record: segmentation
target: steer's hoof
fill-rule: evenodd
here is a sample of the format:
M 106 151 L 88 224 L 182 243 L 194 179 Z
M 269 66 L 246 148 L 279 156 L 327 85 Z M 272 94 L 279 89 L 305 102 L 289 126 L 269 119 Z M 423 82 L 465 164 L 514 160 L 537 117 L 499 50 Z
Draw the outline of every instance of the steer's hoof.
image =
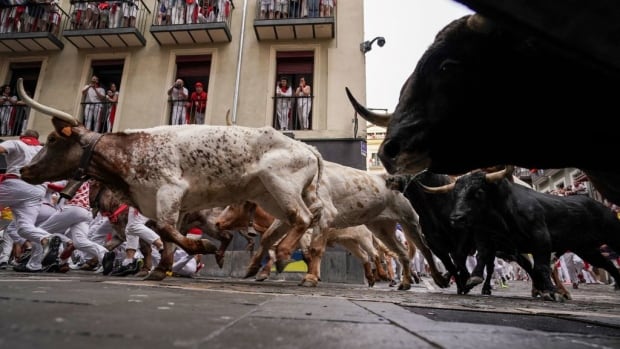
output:
M 160 281 L 166 278 L 166 273 L 160 270 L 154 269 L 156 270 L 151 271 L 143 280 L 148 281 Z
M 247 270 L 245 275 L 244 278 L 248 278 L 256 275 L 260 269 L 260 267 L 256 266 L 249 266 Z
M 317 287 L 318 285 L 318 279 L 316 276 L 312 275 L 306 275 L 300 282 L 298 285 L 300 286 Z
M 277 260 L 275 264 L 276 268 L 276 270 L 278 273 L 282 273 L 287 265 L 294 261 L 289 259 L 290 260 Z
M 411 288 L 411 284 L 407 283 L 401 283 L 398 288 L 398 290 L 409 290 Z
M 492 293 L 491 289 L 485 288 L 483 288 L 481 292 L 482 295 L 488 295 L 488 296 L 492 295 Z
M 470 289 L 484 282 L 484 280 L 482 277 L 476 276 L 471 276 L 466 282 L 466 286 L 470 288 Z
M 257 275 L 255 279 L 257 281 L 263 281 L 267 279 L 268 279 L 269 275 L 265 273 L 261 273 Z

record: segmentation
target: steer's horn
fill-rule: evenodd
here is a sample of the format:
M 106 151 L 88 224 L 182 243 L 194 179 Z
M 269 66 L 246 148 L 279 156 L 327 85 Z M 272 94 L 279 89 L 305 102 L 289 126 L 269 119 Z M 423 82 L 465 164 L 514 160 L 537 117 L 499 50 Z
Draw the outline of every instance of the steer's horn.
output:
M 442 194 L 447 193 L 453 190 L 455 186 L 454 182 L 442 186 L 436 187 L 429 187 L 423 184 L 418 182 L 418 183 L 422 188 L 425 192 L 433 194 Z
M 491 183 L 496 182 L 502 179 L 512 175 L 513 169 L 514 171 L 514 166 L 510 165 L 508 165 L 502 170 L 500 170 L 495 172 L 489 173 L 485 175 L 486 180 Z
M 487 34 L 491 33 L 495 28 L 495 24 L 487 18 L 477 13 L 470 16 L 467 20 L 467 27 L 476 32 Z
M 76 126 L 80 123 L 71 115 L 65 112 L 43 105 L 36 101 L 31 98 L 25 91 L 23 85 L 23 78 L 18 78 L 17 83 L 17 91 L 19 96 L 25 103 L 27 105 L 38 111 L 43 113 L 57 118 L 67 122 L 74 126 Z
M 345 88 L 347 95 L 355 110 L 361 117 L 377 126 L 383 127 L 387 127 L 391 118 L 392 114 L 383 114 L 375 113 L 369 110 L 365 107 L 360 104 L 353 96 L 349 89 L 346 86 Z

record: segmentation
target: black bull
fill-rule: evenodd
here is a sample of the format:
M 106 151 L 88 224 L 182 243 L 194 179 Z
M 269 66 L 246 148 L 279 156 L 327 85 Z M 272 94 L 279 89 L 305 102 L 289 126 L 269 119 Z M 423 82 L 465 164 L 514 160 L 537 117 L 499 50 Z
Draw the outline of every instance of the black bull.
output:
M 610 201 L 620 205 L 620 168 L 614 160 L 602 156 L 611 150 L 620 149 L 620 139 L 617 135 L 614 117 L 618 109 L 617 98 L 620 94 L 620 77 L 585 65 L 575 57 L 562 54 L 535 39 L 499 27 L 474 15 L 455 20 L 438 33 L 434 41 L 418 62 L 413 73 L 403 85 L 397 106 L 391 115 L 374 113 L 357 102 L 347 88 L 347 94 L 357 112 L 365 119 L 379 126 L 387 126 L 387 133 L 379 151 L 381 161 L 390 173 L 417 173 L 425 169 L 438 173 L 461 174 L 474 169 L 508 163 L 528 168 L 554 168 L 575 167 L 583 170 L 598 190 Z
M 584 195 L 576 195 L 564 197 L 541 193 L 511 182 L 505 177 L 476 172 L 459 177 L 454 184 L 454 205 L 450 218 L 454 227 L 473 233 L 478 231 L 476 245 L 482 260 L 487 260 L 495 255 L 495 251 L 501 251 L 513 255 L 524 253 L 531 253 L 534 260 L 532 280 L 536 289 L 552 294 L 555 290 L 550 281 L 550 253 L 555 251 L 558 256 L 569 250 L 575 253 L 594 266 L 607 270 L 616 279 L 616 289 L 620 289 L 620 274 L 613 264 L 601 254 L 600 248 L 604 243 L 614 250 L 620 250 L 620 221 L 611 210 L 599 202 Z

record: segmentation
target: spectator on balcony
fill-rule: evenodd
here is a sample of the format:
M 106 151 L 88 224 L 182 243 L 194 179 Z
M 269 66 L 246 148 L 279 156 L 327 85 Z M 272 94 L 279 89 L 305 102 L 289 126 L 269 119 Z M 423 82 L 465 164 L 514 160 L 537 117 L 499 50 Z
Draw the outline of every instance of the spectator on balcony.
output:
M 289 115 L 291 110 L 292 92 L 292 88 L 288 84 L 288 79 L 285 77 L 281 77 L 280 82 L 276 88 L 276 112 L 280 129 L 281 130 L 288 130 L 289 119 Z
M 217 14 L 217 21 L 222 22 L 227 22 L 230 15 L 231 7 L 231 0 L 217 0 L 219 1 Z
M 81 29 L 85 26 L 83 24 L 85 16 L 85 12 L 87 7 L 87 3 L 82 1 L 77 1 L 71 0 L 71 2 L 73 9 L 71 16 L 72 29 L 76 30 Z
M 319 0 L 321 1 L 320 8 L 320 16 L 323 17 L 333 17 L 334 13 L 334 8 L 336 5 L 336 0 Z
M 170 0 L 171 8 L 171 20 L 172 24 L 176 25 L 179 24 L 184 24 L 185 1 L 181 0 Z
M 11 121 L 12 117 L 15 113 L 15 106 L 18 101 L 18 97 L 11 94 L 11 88 L 9 84 L 2 86 L 2 93 L 0 96 L 0 135 L 11 135 Z
M 274 0 L 261 0 L 260 14 L 260 18 L 263 19 L 273 19 L 274 13 Z
M 88 2 L 87 5 L 85 15 L 86 13 L 86 17 L 85 17 L 83 29 L 96 29 L 99 21 L 99 15 L 100 11 L 98 6 L 99 4 L 100 3 L 92 1 L 94 2 Z
M 135 27 L 136 18 L 138 10 L 138 4 L 137 0 L 126 0 L 122 2 L 123 20 L 123 27 Z
M 115 118 L 115 116 L 119 94 L 117 87 L 115 83 L 111 83 L 110 88 L 107 92 L 106 97 L 105 97 L 108 104 L 106 119 L 106 127 L 104 132 L 112 132 L 112 129 Z
M 319 17 L 320 11 L 320 0 L 305 0 L 307 7 L 307 17 L 313 18 L 315 17 Z
M 312 105 L 311 94 L 311 86 L 306 84 L 305 77 L 301 77 L 299 81 L 299 85 L 296 90 L 295 94 L 296 98 L 298 119 L 299 123 L 299 127 L 303 130 L 309 130 L 309 116 L 311 109 Z
M 170 13 L 171 11 L 170 6 L 170 2 L 167 0 L 158 0 L 159 5 L 158 8 L 158 20 L 157 24 L 160 25 L 168 25 L 170 22 Z
M 202 82 L 197 82 L 195 85 L 195 92 L 192 93 L 190 98 L 192 106 L 192 110 L 194 114 L 194 123 L 200 125 L 204 124 L 205 119 L 205 115 L 207 100 L 207 92 L 204 91 Z
M 103 1 L 98 4 L 99 10 L 100 12 L 99 17 L 99 21 L 97 27 L 99 29 L 103 29 L 108 28 L 109 24 L 108 23 L 109 21 L 110 5 L 108 1 Z
M 185 0 L 186 2 L 186 8 L 185 23 L 187 24 L 191 24 L 198 23 L 198 16 L 199 10 L 201 7 L 199 0 Z
M 289 0 L 275 0 L 274 18 L 278 19 L 283 18 L 288 18 L 289 6 Z
M 188 90 L 184 86 L 184 81 L 181 79 L 177 79 L 174 85 L 169 88 L 167 92 L 172 104 L 171 103 L 172 108 L 171 123 L 173 125 L 180 125 L 185 124 L 186 116 L 186 108 L 185 103 L 188 102 Z
M 105 99 L 105 95 L 106 91 L 99 85 L 99 78 L 93 74 L 91 82 L 82 89 L 82 94 L 84 97 L 84 125 L 87 129 L 98 132 L 101 126 L 100 121 L 102 107 L 102 103 Z
M 61 18 L 61 14 L 59 6 L 58 0 L 48 0 L 48 4 L 45 7 L 45 11 L 44 19 L 46 19 L 45 26 L 44 31 L 45 30 L 57 36 L 59 33 L 60 24 Z
M 110 4 L 109 10 L 108 27 L 111 28 L 117 28 L 119 27 L 121 23 L 122 11 L 122 1 L 109 1 L 109 6 Z

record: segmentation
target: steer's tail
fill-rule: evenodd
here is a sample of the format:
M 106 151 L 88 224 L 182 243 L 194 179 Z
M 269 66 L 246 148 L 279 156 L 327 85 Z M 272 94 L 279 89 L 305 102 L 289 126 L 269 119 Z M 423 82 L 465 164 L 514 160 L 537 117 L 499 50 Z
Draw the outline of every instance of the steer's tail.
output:
M 324 161 L 319 151 L 313 146 L 308 146 L 315 156 L 317 160 L 317 170 L 315 190 L 316 200 L 309 208 L 313 215 L 312 224 L 317 228 L 324 228 L 329 225 L 329 221 L 335 214 L 335 210 L 328 191 L 324 191 L 324 195 L 321 195 L 320 184 L 323 177 L 324 167 Z

